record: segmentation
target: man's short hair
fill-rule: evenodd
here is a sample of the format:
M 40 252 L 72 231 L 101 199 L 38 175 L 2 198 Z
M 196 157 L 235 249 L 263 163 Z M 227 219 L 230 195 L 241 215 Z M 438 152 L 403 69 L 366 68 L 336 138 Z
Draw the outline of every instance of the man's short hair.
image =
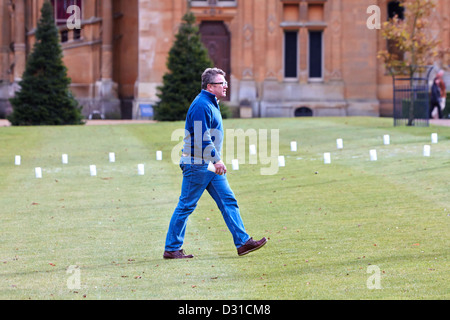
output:
M 218 75 L 223 75 L 225 78 L 226 74 L 223 70 L 222 70 L 218 68 L 208 68 L 203 72 L 202 77 L 202 84 L 201 88 L 205 90 L 207 89 L 207 85 L 213 82 L 215 82 L 215 77 Z

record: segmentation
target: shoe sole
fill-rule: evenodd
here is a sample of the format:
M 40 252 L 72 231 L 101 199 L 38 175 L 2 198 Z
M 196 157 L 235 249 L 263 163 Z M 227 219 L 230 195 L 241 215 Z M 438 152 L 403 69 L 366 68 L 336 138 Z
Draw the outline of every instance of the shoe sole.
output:
M 194 256 L 190 256 L 178 257 L 179 258 L 175 257 L 167 257 L 163 256 L 163 259 L 168 260 L 184 259 L 190 259 L 194 258 Z
M 246 251 L 237 255 L 242 256 L 243 256 L 247 254 L 257 250 L 261 248 L 267 243 L 267 238 L 261 245 L 252 249 Z

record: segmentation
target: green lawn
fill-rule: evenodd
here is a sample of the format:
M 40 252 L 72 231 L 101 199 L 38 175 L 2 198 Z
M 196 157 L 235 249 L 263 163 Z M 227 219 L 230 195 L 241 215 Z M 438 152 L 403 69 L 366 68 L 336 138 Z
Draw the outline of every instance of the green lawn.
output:
M 225 129 L 279 129 L 280 154 L 285 156 L 286 164 L 273 175 L 260 175 L 260 169 L 269 165 L 241 163 L 239 171 L 233 171 L 228 163 L 228 179 L 238 199 L 246 229 L 256 239 L 266 235 L 270 240 L 263 249 L 243 257 L 238 257 L 231 238 L 219 211 L 206 192 L 189 221 L 184 249 L 196 257 L 191 260 L 167 261 L 162 259 L 168 223 L 179 196 L 182 172 L 170 158 L 171 151 L 180 141 L 171 141 L 172 131 L 185 127 L 183 122 L 142 125 L 52 127 L 1 127 L 0 135 L 0 299 L 450 299 L 449 275 L 450 169 L 450 127 L 409 128 L 392 126 L 392 119 L 374 118 L 293 118 L 281 119 L 224 120 Z M 377 149 L 378 161 L 369 161 L 369 149 Z M 88 172 L 91 164 L 97 165 L 98 176 L 92 178 Z M 425 144 L 431 145 L 431 157 L 424 157 L 422 151 Z M 331 152 L 331 164 L 323 164 L 323 152 Z M 43 179 L 35 179 L 34 167 L 42 167 Z M 145 176 L 139 176 L 136 169 L 139 163 L 145 164 Z M 343 138 L 344 150 L 336 149 L 336 138 Z M 298 142 L 298 152 L 290 152 L 291 140 Z M 391 145 L 383 145 L 383 134 L 390 134 Z M 155 161 L 156 150 L 163 150 L 163 161 Z M 430 135 L 438 132 L 439 142 L 432 145 Z M 21 155 L 22 165 L 14 166 L 14 155 Z M 115 152 L 116 163 L 108 162 L 108 152 Z M 69 164 L 61 164 L 62 153 L 68 154 Z M 371 289 L 372 279 L 378 275 L 377 287 Z M 73 284 L 72 279 L 80 279 L 80 286 Z

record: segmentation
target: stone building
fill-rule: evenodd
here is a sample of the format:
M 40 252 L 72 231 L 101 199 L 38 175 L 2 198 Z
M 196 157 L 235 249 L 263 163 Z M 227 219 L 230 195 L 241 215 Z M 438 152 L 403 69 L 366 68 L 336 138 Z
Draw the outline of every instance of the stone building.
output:
M 156 93 L 166 69 L 167 56 L 184 13 L 189 9 L 196 15 L 203 41 L 215 64 L 226 71 L 229 84 L 229 105 L 236 107 L 241 117 L 336 116 L 356 115 L 385 116 L 392 115 L 392 80 L 377 57 L 377 52 L 388 45 L 377 29 L 368 28 L 367 21 L 371 15 L 367 8 L 376 4 L 380 9 L 381 23 L 398 9 L 398 1 L 376 0 L 125 0 L 51 0 L 54 5 L 56 22 L 60 31 L 65 63 L 72 81 L 72 91 L 83 107 L 85 117 L 97 113 L 110 118 L 139 118 L 144 107 L 153 105 L 158 100 Z M 14 95 L 25 67 L 26 58 L 33 46 L 35 30 L 44 0 L 0 0 L 0 116 L 11 110 L 7 99 Z M 436 0 L 437 7 L 434 13 L 432 30 L 434 36 L 442 39 L 442 47 L 450 47 L 450 0 Z M 80 28 L 72 28 L 73 16 L 80 19 Z M 78 17 L 75 11 L 66 11 L 70 5 L 75 5 L 80 9 Z

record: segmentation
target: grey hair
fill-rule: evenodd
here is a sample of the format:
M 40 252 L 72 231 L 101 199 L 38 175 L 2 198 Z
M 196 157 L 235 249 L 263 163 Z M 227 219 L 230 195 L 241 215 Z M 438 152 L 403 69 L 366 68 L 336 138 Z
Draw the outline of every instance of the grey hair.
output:
M 205 90 L 207 89 L 207 85 L 215 81 L 215 77 L 218 75 L 223 75 L 225 78 L 226 73 L 222 70 L 218 68 L 208 68 L 203 72 L 202 77 L 202 83 L 201 88 Z

